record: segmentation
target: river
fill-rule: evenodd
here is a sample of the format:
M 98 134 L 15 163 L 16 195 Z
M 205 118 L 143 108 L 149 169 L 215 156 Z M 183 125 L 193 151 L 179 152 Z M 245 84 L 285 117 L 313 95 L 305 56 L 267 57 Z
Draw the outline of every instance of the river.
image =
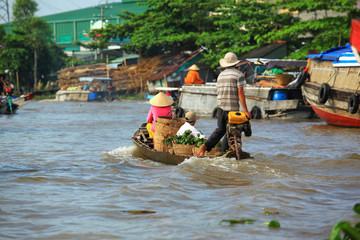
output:
M 109 103 L 87 102 L 58 102 L 32 101 L 13 115 L 0 115 L 1 158 L 0 165 L 0 239 L 251 239 L 323 239 L 329 237 L 332 227 L 341 220 L 359 222 L 354 217 L 353 206 L 360 201 L 360 129 L 341 128 L 329 126 L 321 120 L 301 121 L 277 120 L 251 120 L 253 136 L 243 140 L 243 149 L 251 154 L 253 158 L 238 162 L 234 159 L 191 158 L 179 165 L 166 165 L 132 156 L 134 148 L 131 138 L 134 131 L 145 121 L 150 104 L 142 101 L 126 101 Z M 200 119 L 195 126 L 208 137 L 214 129 L 217 122 L 213 119 Z M 219 224 L 222 219 L 254 219 L 254 224 Z M 276 229 L 269 228 L 263 224 L 272 220 L 278 221 L 282 227 Z

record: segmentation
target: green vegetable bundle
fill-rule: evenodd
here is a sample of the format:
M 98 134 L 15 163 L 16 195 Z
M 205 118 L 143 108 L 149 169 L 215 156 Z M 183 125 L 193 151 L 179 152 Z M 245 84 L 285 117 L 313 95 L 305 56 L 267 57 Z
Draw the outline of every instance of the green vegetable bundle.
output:
M 201 139 L 199 138 L 200 134 L 199 133 L 197 138 L 192 135 L 190 130 L 186 130 L 182 135 L 178 136 L 169 136 L 164 138 L 163 143 L 167 144 L 165 145 L 169 145 L 172 143 L 186 145 L 196 145 L 196 147 L 200 147 L 206 141 L 205 139 Z

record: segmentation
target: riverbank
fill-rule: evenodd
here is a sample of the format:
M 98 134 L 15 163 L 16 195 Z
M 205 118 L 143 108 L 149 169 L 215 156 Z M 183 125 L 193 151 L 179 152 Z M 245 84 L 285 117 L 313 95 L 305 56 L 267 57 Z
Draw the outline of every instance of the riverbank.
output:
M 144 95 L 140 94 L 127 94 L 123 95 L 120 95 L 116 97 L 115 97 L 114 101 L 119 100 L 145 100 L 145 99 Z M 34 100 L 55 100 L 56 98 L 56 93 L 54 94 L 49 94 L 39 95 L 35 95 Z

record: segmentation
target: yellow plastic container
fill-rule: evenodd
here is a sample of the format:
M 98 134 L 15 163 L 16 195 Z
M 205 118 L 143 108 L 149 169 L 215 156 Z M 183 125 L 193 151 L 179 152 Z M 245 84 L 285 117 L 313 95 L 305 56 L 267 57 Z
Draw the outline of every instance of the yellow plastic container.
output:
M 228 114 L 228 119 L 230 124 L 241 124 L 247 121 L 248 121 L 248 120 L 244 112 L 236 111 L 230 111 Z

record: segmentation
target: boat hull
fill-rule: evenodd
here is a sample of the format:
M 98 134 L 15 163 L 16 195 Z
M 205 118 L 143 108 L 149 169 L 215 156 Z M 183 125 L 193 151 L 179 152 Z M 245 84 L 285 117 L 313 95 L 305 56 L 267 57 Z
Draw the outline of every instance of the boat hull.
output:
M 317 113 L 318 116 L 329 124 L 331 125 L 349 127 L 360 127 L 360 119 L 353 118 L 349 117 L 347 117 L 338 113 L 333 113 L 329 111 L 331 109 L 325 108 L 317 107 L 314 105 L 312 105 L 313 110 Z
M 349 110 L 349 100 L 356 90 L 358 85 L 360 84 L 357 76 L 359 69 L 358 67 L 337 68 L 332 67 L 332 61 L 327 61 L 311 60 L 309 71 L 310 78 L 306 81 L 302 87 L 303 94 L 307 101 L 319 117 L 331 125 L 347 127 L 360 127 L 360 112 L 352 113 Z M 321 103 L 319 96 L 321 87 L 325 83 L 329 84 L 330 88 L 330 93 L 328 98 L 325 103 Z

